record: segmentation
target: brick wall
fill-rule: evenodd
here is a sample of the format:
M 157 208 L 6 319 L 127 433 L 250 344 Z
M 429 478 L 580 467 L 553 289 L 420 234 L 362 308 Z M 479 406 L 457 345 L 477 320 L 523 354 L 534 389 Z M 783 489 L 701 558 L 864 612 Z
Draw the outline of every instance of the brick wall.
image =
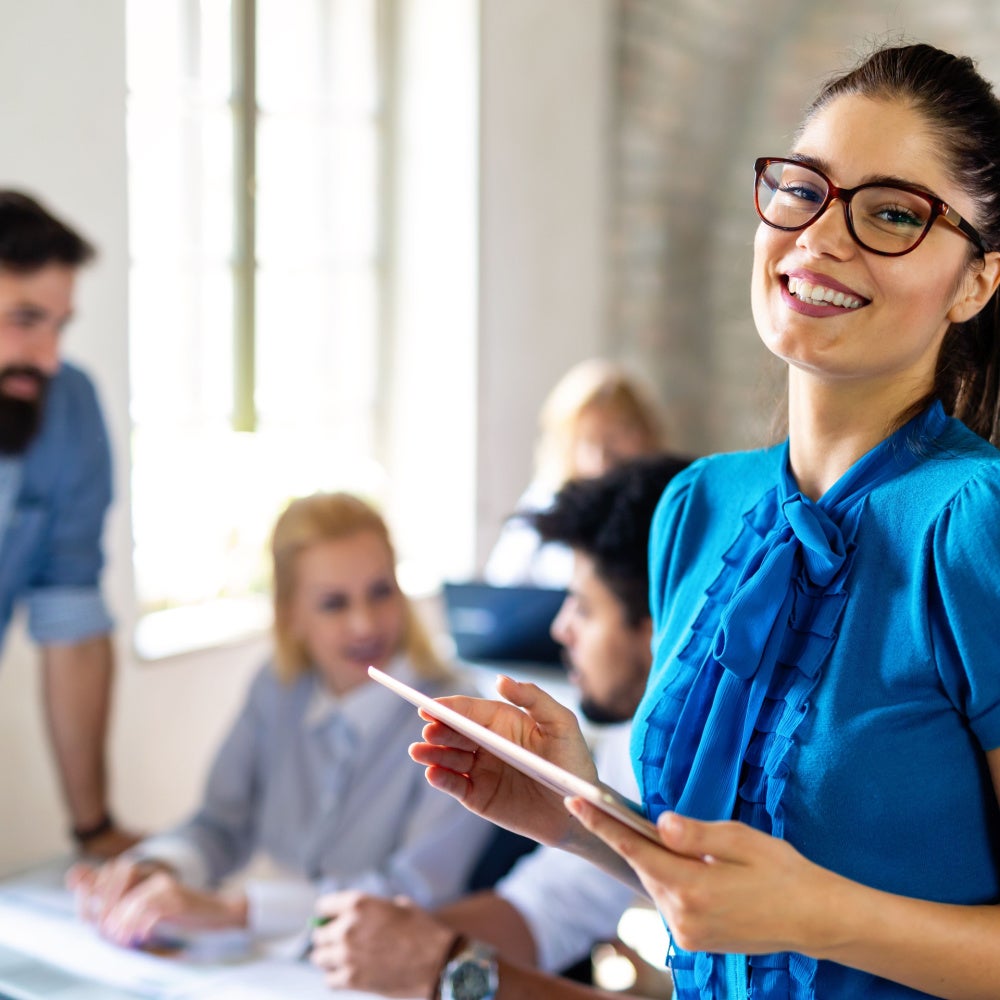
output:
M 965 0 L 961 3 L 920 0 L 754 0 L 614 0 L 617 24 L 614 135 L 614 211 L 609 240 L 609 265 L 613 280 L 609 319 L 611 351 L 636 361 L 661 387 L 679 446 L 701 451 L 753 446 L 764 440 L 782 392 L 782 371 L 759 343 L 750 315 L 749 282 L 756 217 L 751 202 L 752 164 L 757 155 L 786 153 L 802 110 L 826 77 L 849 66 L 874 41 L 924 41 L 978 58 L 981 71 L 1000 88 L 1000 5 L 994 0 Z

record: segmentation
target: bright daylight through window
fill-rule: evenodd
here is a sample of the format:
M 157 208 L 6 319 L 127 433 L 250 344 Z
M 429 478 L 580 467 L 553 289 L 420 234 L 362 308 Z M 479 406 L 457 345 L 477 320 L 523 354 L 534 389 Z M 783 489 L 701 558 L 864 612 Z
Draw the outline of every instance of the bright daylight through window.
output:
M 131 270 L 132 490 L 136 586 L 143 618 L 136 638 L 140 654 L 155 655 L 230 636 L 266 623 L 265 545 L 273 520 L 289 497 L 318 489 L 347 488 L 378 498 L 385 478 L 379 463 L 378 382 L 382 336 L 379 309 L 383 110 L 378 0 L 161 0 L 128 0 L 128 132 Z

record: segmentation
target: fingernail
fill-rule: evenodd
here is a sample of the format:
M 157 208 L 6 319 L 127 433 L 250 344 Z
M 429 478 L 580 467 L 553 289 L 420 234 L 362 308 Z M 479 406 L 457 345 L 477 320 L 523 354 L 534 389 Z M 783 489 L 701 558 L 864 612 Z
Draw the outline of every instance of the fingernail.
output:
M 682 818 L 677 814 L 673 812 L 665 812 L 659 817 L 658 824 L 668 833 L 679 833 L 682 827 Z

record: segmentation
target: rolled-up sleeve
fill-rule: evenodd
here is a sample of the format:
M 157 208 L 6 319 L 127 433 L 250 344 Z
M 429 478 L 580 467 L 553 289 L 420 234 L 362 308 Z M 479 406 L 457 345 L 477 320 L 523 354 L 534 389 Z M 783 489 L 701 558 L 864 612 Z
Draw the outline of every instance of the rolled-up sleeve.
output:
M 44 528 L 38 541 L 43 547 L 24 595 L 30 634 L 38 644 L 71 643 L 110 632 L 113 623 L 100 590 L 100 578 L 104 563 L 102 542 L 105 519 L 112 500 L 112 459 L 109 439 L 97 396 L 91 381 L 80 371 L 67 365 L 50 400 L 50 418 L 55 425 L 51 436 L 42 442 L 38 465 L 26 459 L 25 486 L 29 506 L 44 500 Z M 41 471 L 40 480 L 47 484 L 41 497 L 34 496 L 34 471 Z

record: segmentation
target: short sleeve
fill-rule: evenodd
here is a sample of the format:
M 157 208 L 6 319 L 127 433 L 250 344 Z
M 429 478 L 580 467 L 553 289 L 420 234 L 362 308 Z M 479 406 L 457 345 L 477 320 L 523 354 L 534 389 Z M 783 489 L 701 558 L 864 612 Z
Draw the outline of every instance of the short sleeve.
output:
M 986 751 L 1000 746 L 1000 551 L 1000 465 L 991 462 L 983 474 L 967 483 L 937 521 L 931 542 L 931 563 L 929 575 L 929 618 L 937 668 L 945 689 L 957 710 L 965 716 L 978 741 Z
M 671 571 L 673 543 L 679 532 L 679 524 L 687 517 L 688 501 L 694 478 L 701 463 L 697 461 L 674 476 L 668 484 L 656 507 L 650 527 L 649 558 L 650 607 L 655 632 L 659 631 L 664 615 L 664 605 Z

